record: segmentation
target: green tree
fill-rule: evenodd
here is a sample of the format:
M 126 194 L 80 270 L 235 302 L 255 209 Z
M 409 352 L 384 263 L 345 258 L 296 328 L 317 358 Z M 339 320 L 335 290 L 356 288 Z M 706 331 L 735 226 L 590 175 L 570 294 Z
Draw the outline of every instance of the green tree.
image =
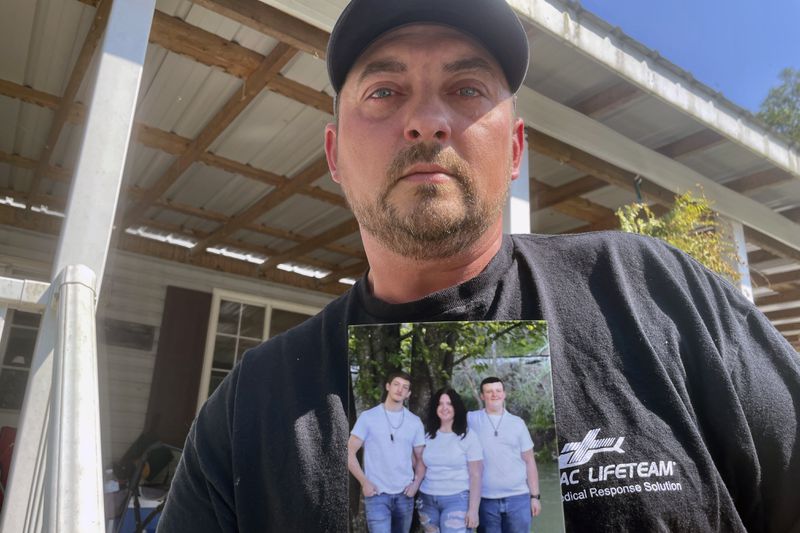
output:
M 740 275 L 735 267 L 739 261 L 734 245 L 724 234 L 722 224 L 717 214 L 711 209 L 709 201 L 703 196 L 696 197 L 690 191 L 676 197 L 673 207 L 661 217 L 657 216 L 646 204 L 636 203 L 621 207 L 616 213 L 623 231 L 645 235 L 658 238 L 687 253 L 709 269 L 734 281 L 738 281 Z
M 761 105 L 758 116 L 768 124 L 797 143 L 800 143 L 800 71 L 792 68 L 785 68 L 780 74 L 781 83 L 771 89 Z

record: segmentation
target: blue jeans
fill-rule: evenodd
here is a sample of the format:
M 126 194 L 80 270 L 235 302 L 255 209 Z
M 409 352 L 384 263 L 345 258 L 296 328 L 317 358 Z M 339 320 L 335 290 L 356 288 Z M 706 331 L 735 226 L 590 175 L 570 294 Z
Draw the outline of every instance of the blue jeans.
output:
M 478 533 L 530 533 L 532 517 L 531 510 L 530 495 L 526 494 L 496 499 L 482 498 L 479 510 L 479 520 Z
M 436 496 L 421 493 L 417 501 L 417 507 L 421 524 L 426 533 L 466 533 L 466 518 L 469 502 L 469 490 L 450 495 Z
M 365 497 L 365 512 L 369 533 L 409 533 L 413 516 L 413 499 L 403 494 L 380 494 L 375 496 Z

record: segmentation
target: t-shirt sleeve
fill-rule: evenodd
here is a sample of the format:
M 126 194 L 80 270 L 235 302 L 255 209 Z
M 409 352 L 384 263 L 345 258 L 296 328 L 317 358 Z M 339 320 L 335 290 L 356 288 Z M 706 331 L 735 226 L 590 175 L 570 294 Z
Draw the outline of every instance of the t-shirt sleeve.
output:
M 467 446 L 466 451 L 467 461 L 476 461 L 483 460 L 483 451 L 479 440 L 476 433 L 473 431 L 468 431 L 464 439 L 466 446 Z
M 365 411 L 357 418 L 356 422 L 351 430 L 351 435 L 355 436 L 363 441 L 365 441 L 368 435 L 368 425 L 366 419 L 368 416 L 367 412 Z
M 424 428 L 421 420 L 417 418 L 415 426 L 415 432 L 413 442 L 413 447 L 424 446 L 425 444 L 425 437 Z
M 233 370 L 206 403 L 191 427 L 157 528 L 158 533 L 166 533 L 190 531 L 205 533 L 230 532 L 237 531 L 231 467 L 231 452 L 229 407 L 232 403 L 238 367 Z
M 518 442 L 521 452 L 525 452 L 529 450 L 533 449 L 534 445 L 528 429 L 523 420 L 519 419 L 518 421 L 519 425 L 519 430 Z

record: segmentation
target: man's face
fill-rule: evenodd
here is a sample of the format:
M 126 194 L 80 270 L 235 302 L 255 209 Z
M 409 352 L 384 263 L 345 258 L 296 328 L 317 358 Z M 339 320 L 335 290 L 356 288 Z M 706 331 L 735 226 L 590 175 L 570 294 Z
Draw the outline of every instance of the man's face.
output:
M 387 397 L 395 402 L 403 403 L 411 394 L 409 381 L 399 377 L 395 377 L 391 382 L 385 385 L 387 392 Z
M 505 393 L 503 384 L 499 382 L 495 382 L 482 385 L 480 396 L 486 407 L 495 410 L 502 408 L 505 398 Z
M 464 249 L 500 219 L 510 180 L 518 177 L 523 141 L 523 122 L 514 118 L 513 101 L 502 71 L 492 56 L 478 43 L 454 29 L 438 25 L 416 24 L 399 28 L 379 38 L 355 63 L 339 95 L 339 124 L 326 127 L 326 152 L 333 179 L 341 184 L 361 228 L 393 252 L 418 259 L 446 258 Z

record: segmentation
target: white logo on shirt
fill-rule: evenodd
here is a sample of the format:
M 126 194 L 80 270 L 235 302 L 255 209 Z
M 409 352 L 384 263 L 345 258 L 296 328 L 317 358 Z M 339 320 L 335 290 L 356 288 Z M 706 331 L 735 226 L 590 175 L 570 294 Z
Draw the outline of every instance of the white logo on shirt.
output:
M 597 428 L 589 431 L 581 442 L 570 442 L 565 444 L 559 456 L 559 468 L 562 469 L 587 463 L 596 453 L 613 451 L 621 454 L 625 453 L 621 446 L 626 437 L 595 439 L 601 429 Z

